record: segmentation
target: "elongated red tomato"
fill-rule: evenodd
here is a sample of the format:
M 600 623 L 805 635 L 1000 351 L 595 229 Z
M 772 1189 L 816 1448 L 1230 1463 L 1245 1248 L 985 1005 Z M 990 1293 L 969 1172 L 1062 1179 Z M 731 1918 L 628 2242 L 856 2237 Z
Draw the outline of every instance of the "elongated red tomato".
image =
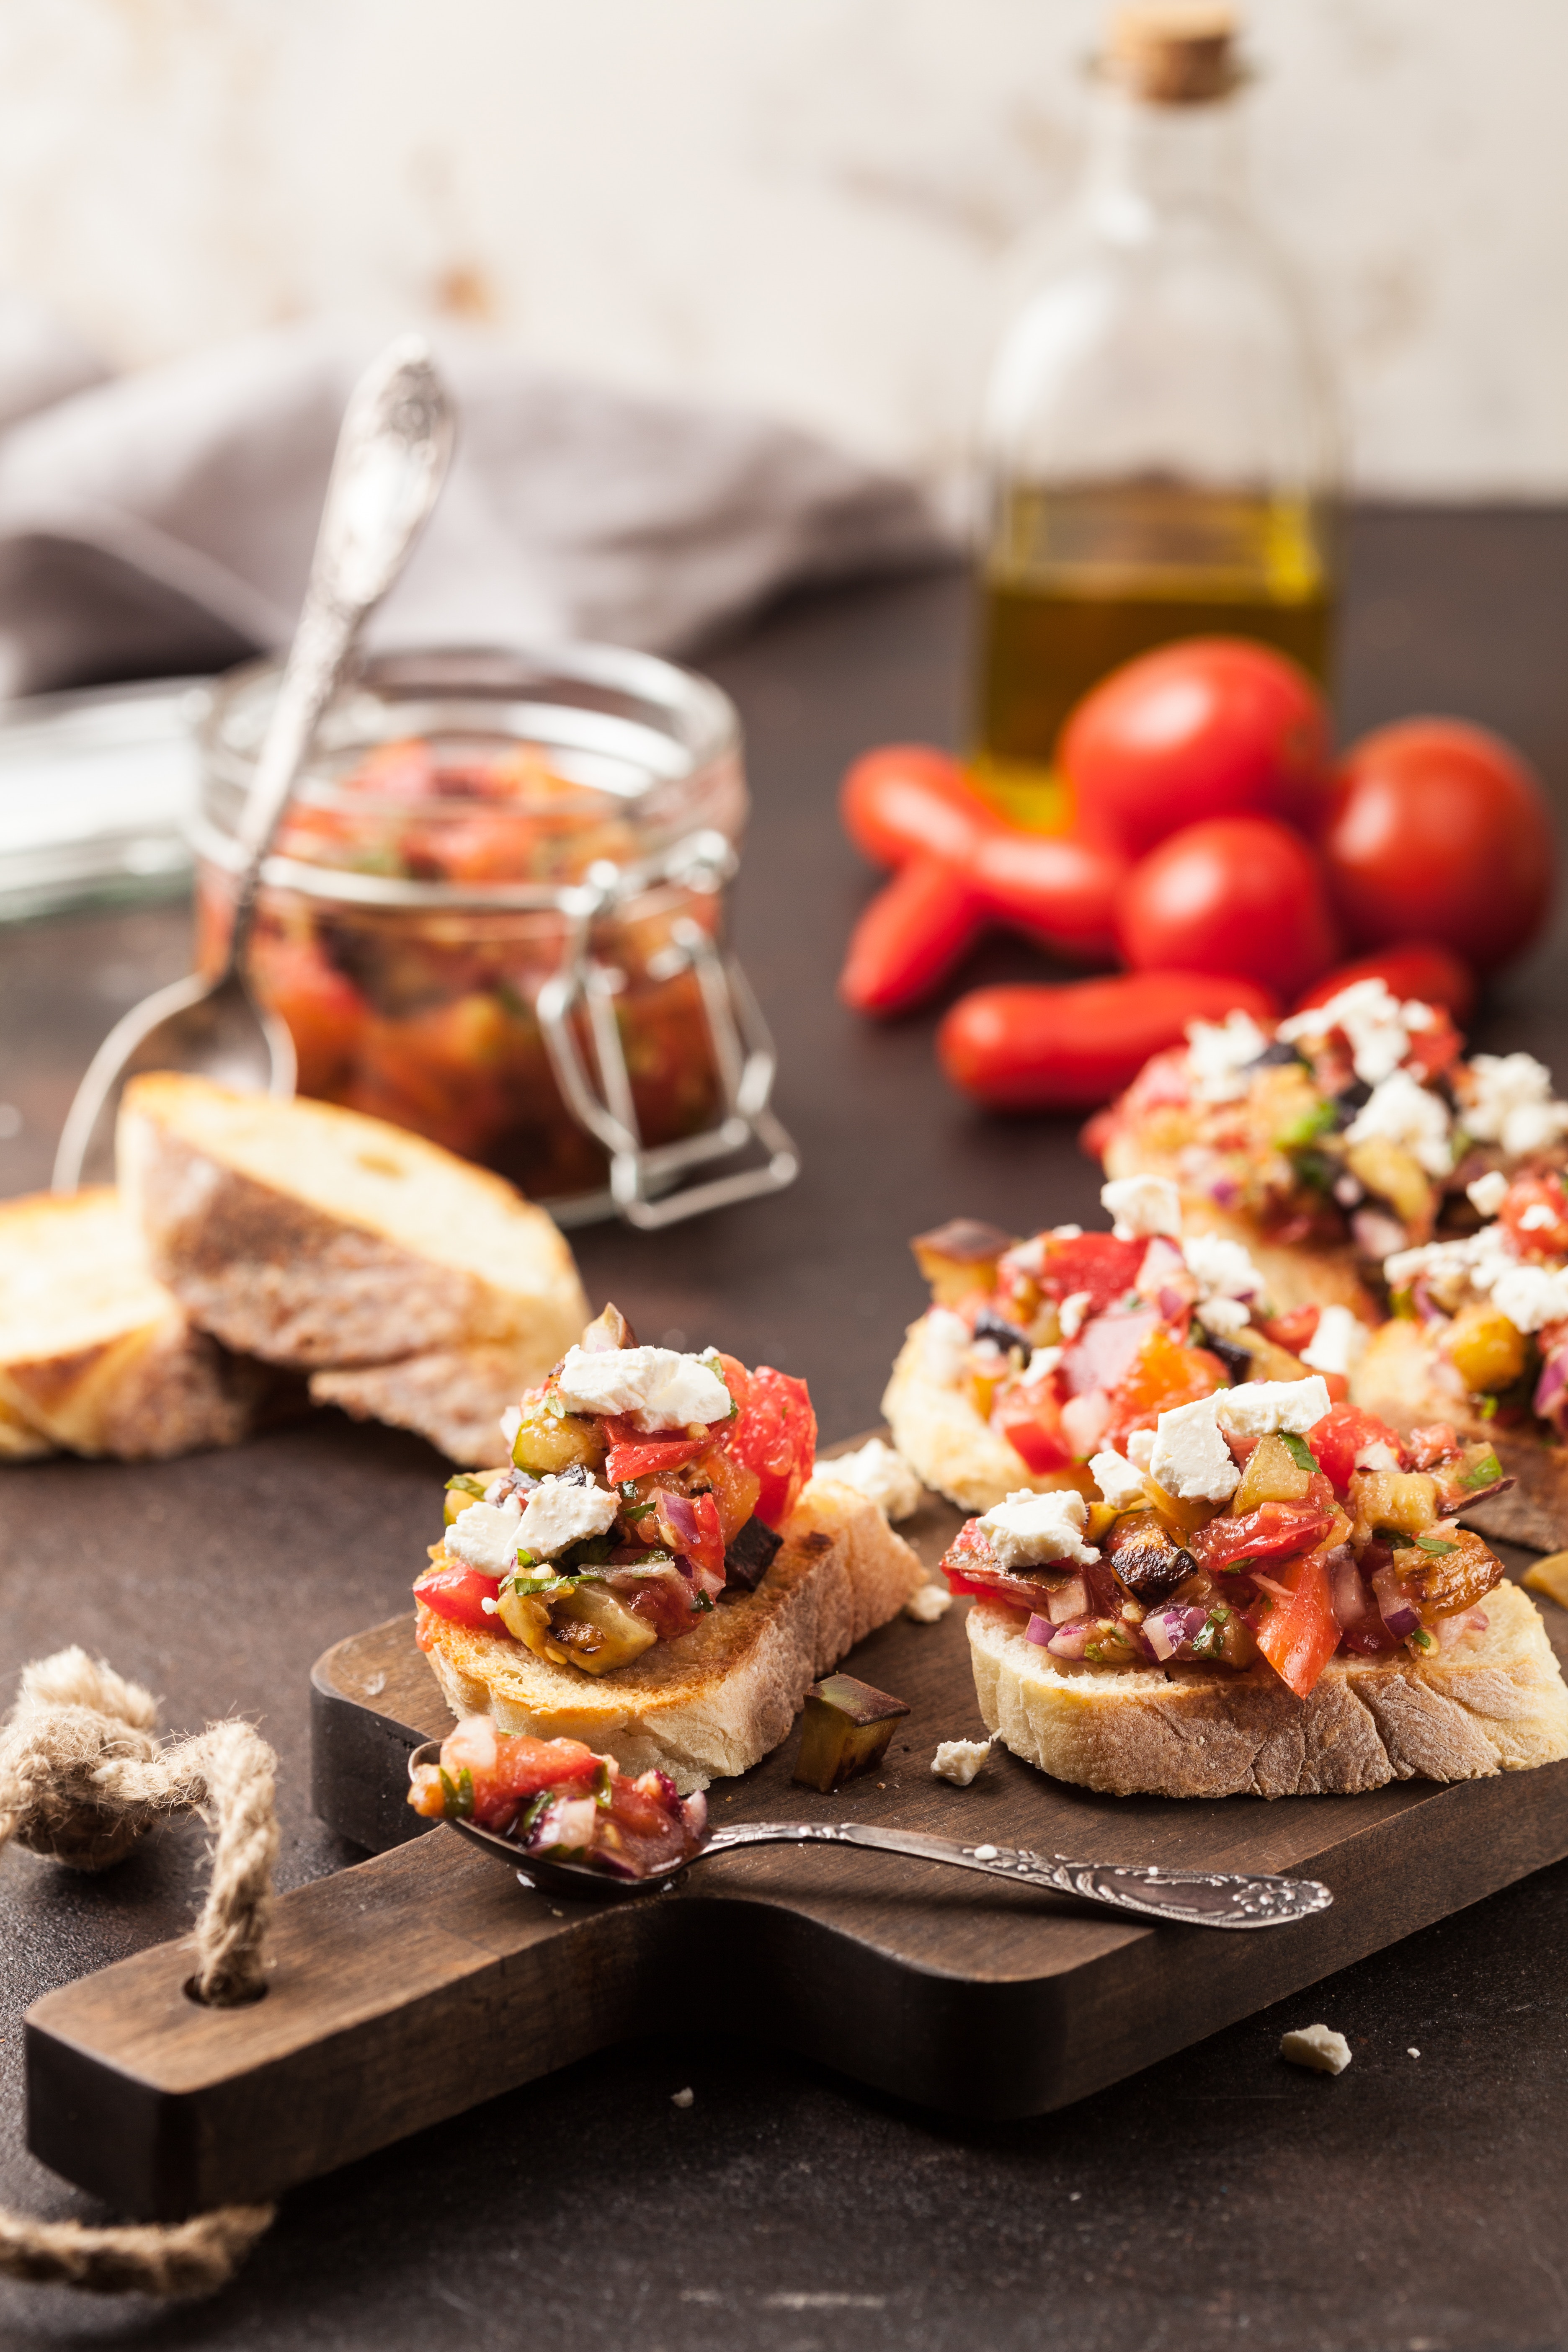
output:
M 1321 814 L 1329 763 L 1329 726 L 1321 697 L 1305 672 L 1280 653 L 1249 640 L 1219 637 L 1184 639 L 1137 657 L 1105 677 L 1079 704 L 1063 730 L 1058 760 L 1074 788 L 1080 831 L 1139 856 L 1181 827 L 1214 817 L 1246 814 L 1277 816 L 1312 831 Z
M 1338 1645 L 1340 1631 L 1332 1612 L 1331 1580 L 1324 1551 L 1314 1550 L 1269 1572 L 1269 1581 L 1282 1588 L 1282 1594 L 1265 1591 L 1247 1615 L 1261 1653 L 1297 1697 L 1307 1698 Z
M 494 1603 L 500 1592 L 500 1580 L 469 1567 L 456 1565 L 428 1570 L 414 1584 L 415 1596 L 436 1613 L 451 1622 L 475 1630 L 494 1632 L 498 1629 L 496 1617 L 482 1607 L 486 1599 Z
M 1188 1548 L 1201 1565 L 1218 1571 L 1238 1560 L 1265 1561 L 1289 1559 L 1307 1547 L 1319 1545 L 1333 1522 L 1332 1511 L 1310 1505 L 1275 1500 L 1265 1503 L 1236 1518 L 1222 1513 L 1189 1538 Z
M 758 1475 L 761 1485 L 754 1513 L 769 1527 L 778 1530 L 789 1516 L 811 1472 L 816 1444 L 816 1423 L 805 1381 L 761 1365 L 749 1375 L 745 1401 L 727 1439 L 728 1451 Z
M 1120 900 L 1118 929 L 1126 960 L 1135 971 L 1172 968 L 1245 976 L 1287 996 L 1312 982 L 1334 960 L 1339 944 L 1318 857 L 1300 835 L 1274 818 L 1236 815 L 1191 825 L 1166 839 L 1136 866 Z
M 888 1013 L 902 1010 L 927 996 L 973 943 L 985 919 L 965 874 L 928 856 L 911 860 L 869 903 L 855 927 L 838 984 L 840 1000 L 859 1013 Z
M 692 1461 L 708 1449 L 710 1438 L 647 1439 L 634 1432 L 623 1436 L 620 1433 L 625 1424 L 607 1423 L 613 1440 L 605 1465 L 605 1481 L 613 1486 L 654 1473 L 671 1470 Z
M 1006 985 L 975 991 L 954 1004 L 938 1029 L 937 1046 L 942 1067 L 952 1085 L 994 1108 L 1015 1110 L 1085 1108 L 1103 1103 L 1128 1086 L 1151 1055 L 1182 1043 L 1191 1020 L 1220 1021 L 1235 1007 L 1263 1020 L 1276 1017 L 1279 1000 L 1251 980 L 1179 971 L 1140 972 L 1060 985 Z
M 1333 967 L 1299 998 L 1292 1009 L 1299 1012 L 1321 1005 L 1349 985 L 1371 978 L 1382 979 L 1394 996 L 1402 1001 L 1414 1000 L 1444 1008 L 1458 1024 L 1467 1021 L 1475 1003 L 1476 984 L 1473 973 L 1458 955 L 1436 941 L 1408 940 Z

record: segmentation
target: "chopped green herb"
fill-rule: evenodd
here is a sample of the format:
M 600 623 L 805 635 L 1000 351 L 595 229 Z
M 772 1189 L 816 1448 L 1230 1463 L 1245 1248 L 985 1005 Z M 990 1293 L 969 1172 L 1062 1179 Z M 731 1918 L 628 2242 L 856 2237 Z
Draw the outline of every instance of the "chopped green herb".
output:
M 446 1482 L 446 1492 L 459 1492 L 476 1499 L 482 1500 L 486 1490 L 486 1481 L 471 1473 L 458 1473 Z
M 656 1512 L 657 1505 L 651 1502 L 627 1504 L 623 1509 L 620 1516 L 629 1523 L 637 1523 Z
M 1280 1439 L 1296 1465 L 1310 1474 L 1317 1473 L 1318 1465 L 1316 1458 L 1302 1437 L 1292 1433 L 1280 1432 Z
M 1416 1319 L 1417 1312 L 1412 1289 L 1407 1287 L 1392 1293 L 1390 1304 L 1392 1316 L 1397 1319 Z
M 559 1391 L 554 1388 L 547 1391 L 542 1400 L 543 1409 L 558 1419 L 564 1419 L 567 1415 L 567 1409 Z
M 1333 1129 L 1338 1116 L 1337 1108 L 1333 1101 L 1325 1099 L 1319 1101 L 1275 1136 L 1274 1142 L 1277 1149 L 1286 1152 L 1298 1150 L 1313 1143 L 1318 1137 Z
M 1312 1149 L 1296 1150 L 1291 1156 L 1298 1176 L 1305 1182 L 1322 1192 L 1331 1192 L 1343 1171 L 1340 1164 L 1326 1154 Z
M 1500 1461 L 1494 1452 L 1489 1452 L 1461 1475 L 1458 1483 L 1468 1490 L 1494 1482 L 1503 1475 Z M 1489 1399 L 1493 1412 L 1496 1409 L 1496 1399 Z
M 1494 1418 L 1498 1410 L 1498 1400 L 1496 1396 L 1488 1394 L 1481 1397 L 1479 1401 L 1479 1412 L 1482 1418 L 1489 1421 Z
M 595 1803 L 600 1810 L 607 1810 L 613 1802 L 613 1769 L 608 1760 L 602 1759 L 594 1790 Z
M 691 1603 L 693 1612 L 710 1612 L 714 1606 L 711 1599 L 704 1592 L 697 1591 Z
M 438 1768 L 443 1794 L 445 1815 L 450 1819 L 468 1819 L 472 1817 L 474 1810 L 474 1793 L 471 1771 L 466 1765 L 461 1769 L 455 1783 L 444 1766 Z
M 1408 1638 L 1408 1644 L 1413 1650 L 1422 1653 L 1434 1649 L 1436 1645 L 1435 1636 L 1426 1627 L 1418 1627 Z
M 1460 1549 L 1456 1543 L 1434 1537 L 1419 1535 L 1414 1539 L 1417 1547 L 1431 1554 L 1450 1554 Z

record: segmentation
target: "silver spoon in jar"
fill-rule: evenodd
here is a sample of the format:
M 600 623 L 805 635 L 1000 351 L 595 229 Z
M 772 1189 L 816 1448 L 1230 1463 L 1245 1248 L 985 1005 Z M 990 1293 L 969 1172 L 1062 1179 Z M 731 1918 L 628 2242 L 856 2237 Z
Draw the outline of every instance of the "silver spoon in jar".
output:
M 121 1089 L 136 1070 L 171 1069 L 209 1076 L 237 1088 L 286 1097 L 294 1092 L 297 1062 L 285 1024 L 255 1002 L 243 972 L 262 866 L 365 620 L 394 584 L 444 482 L 454 439 L 453 406 L 423 335 L 397 338 L 365 372 L 351 395 L 338 439 L 306 595 L 238 827 L 241 864 L 224 962 L 215 974 L 194 973 L 152 994 L 122 1016 L 97 1051 L 79 1086 L 62 1130 L 52 1178 L 57 1193 L 78 1190 L 85 1168 L 107 1159 Z
M 585 1864 L 529 1853 L 500 1832 L 460 1818 L 448 1825 L 513 1868 L 524 1886 L 571 1900 L 617 1900 L 657 1893 L 672 1885 L 693 1865 L 721 1855 L 765 1844 L 849 1847 L 897 1853 L 911 1859 L 949 1864 L 1021 1885 L 1068 1895 L 1166 1923 L 1235 1929 L 1260 1928 L 1303 1919 L 1330 1907 L 1331 1891 L 1320 1882 L 1275 1876 L 1075 1861 L 985 1843 L 963 1843 L 929 1834 L 858 1822 L 744 1822 L 715 1831 L 688 1861 L 643 1878 L 623 1878 Z M 410 1772 L 439 1762 L 441 1742 L 434 1739 L 416 1748 L 408 1762 Z

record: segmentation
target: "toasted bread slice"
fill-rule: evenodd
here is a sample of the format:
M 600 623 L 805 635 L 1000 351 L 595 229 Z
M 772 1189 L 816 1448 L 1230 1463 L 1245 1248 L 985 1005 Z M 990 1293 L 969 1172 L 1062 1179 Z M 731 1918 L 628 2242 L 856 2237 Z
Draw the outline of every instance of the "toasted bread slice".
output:
M 537 1342 L 515 1346 L 495 1345 L 437 1351 L 385 1364 L 319 1370 L 309 1377 L 311 1402 L 339 1407 L 357 1420 L 372 1419 L 421 1434 L 459 1465 L 504 1458 L 507 1450 L 500 1435 L 500 1416 L 527 1389 L 536 1385 L 548 1366 L 540 1364 Z
M 1332 1657 L 1308 1699 L 1298 1700 L 1265 1664 L 1241 1675 L 1194 1664 L 1116 1670 L 1058 1662 L 1025 1639 L 1019 1614 L 995 1602 L 975 1602 L 967 1622 L 982 1718 L 1012 1752 L 1058 1779 L 1110 1793 L 1199 1797 L 1353 1793 L 1415 1777 L 1447 1782 L 1528 1769 L 1568 1756 L 1568 1693 L 1540 1614 L 1524 1591 L 1505 1581 L 1480 1604 L 1489 1624 L 1426 1659 Z
M 238 1362 L 192 1324 L 174 1297 L 153 1276 L 133 1220 L 111 1188 L 95 1188 L 70 1196 L 32 1195 L 0 1204 L 0 1457 L 23 1459 L 58 1448 L 129 1459 L 167 1457 L 205 1446 L 232 1443 L 246 1433 L 271 1381 L 258 1368 Z
M 883 1397 L 882 1409 L 897 1449 L 924 1486 L 949 1497 L 965 1510 L 983 1512 L 1024 1487 L 1041 1492 L 1069 1486 L 1088 1494 L 1093 1486 L 1086 1467 L 1031 1474 L 1008 1441 L 987 1424 L 967 1395 L 930 1375 L 923 1363 L 923 1319 L 910 1326 Z
M 502 1180 L 410 1133 L 333 1105 L 237 1094 L 201 1079 L 157 1073 L 128 1087 L 118 1135 L 121 1185 L 146 1237 L 153 1265 L 196 1322 L 235 1349 L 309 1373 L 416 1364 L 396 1382 L 346 1384 L 333 1397 L 354 1411 L 381 1412 L 445 1442 L 474 1428 L 473 1393 L 504 1354 L 507 1397 L 539 1380 L 577 1336 L 588 1312 L 569 1247 L 552 1221 Z M 477 1450 L 494 1451 L 493 1424 Z
M 1468 1439 L 1488 1438 L 1495 1444 L 1503 1469 L 1517 1484 L 1461 1515 L 1489 1537 L 1549 1551 L 1568 1547 L 1568 1448 L 1535 1426 L 1499 1426 L 1481 1418 L 1456 1375 L 1429 1345 L 1423 1324 L 1399 1317 L 1383 1325 L 1373 1336 L 1351 1378 L 1352 1400 L 1402 1432 L 1444 1421 Z
M 706 1786 L 710 1777 L 744 1772 L 784 1739 L 811 1683 L 836 1664 L 857 1642 L 898 1613 L 926 1574 L 917 1554 L 890 1528 L 879 1505 L 820 1475 L 810 1482 L 787 1526 L 784 1546 L 755 1592 L 726 1599 L 684 1640 L 658 1643 L 631 1664 L 600 1678 L 539 1657 L 504 1635 L 468 1631 L 420 1608 L 420 1638 L 456 1716 L 488 1713 L 507 1734 L 578 1738 L 632 1774 L 656 1766 L 669 1773 L 683 1794 Z

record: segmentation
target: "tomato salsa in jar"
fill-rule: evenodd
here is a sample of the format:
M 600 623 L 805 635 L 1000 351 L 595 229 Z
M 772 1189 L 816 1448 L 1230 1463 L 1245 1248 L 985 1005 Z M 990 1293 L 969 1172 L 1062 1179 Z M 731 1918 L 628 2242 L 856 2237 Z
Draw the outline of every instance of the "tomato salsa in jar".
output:
M 737 716 L 720 688 L 658 658 L 587 645 L 536 656 L 504 649 L 389 653 L 372 658 L 334 700 L 264 869 L 247 968 L 258 997 L 286 1021 L 298 1052 L 300 1092 L 387 1118 L 497 1170 L 571 1222 L 619 1209 L 638 1223 L 665 1223 L 695 1191 L 661 1200 L 685 1166 L 758 1140 L 769 1163 L 731 1181 L 754 1192 L 790 1180 L 794 1156 L 765 1107 L 773 1057 L 750 994 L 723 946 L 724 899 L 747 810 Z M 220 685 L 203 733 L 204 779 L 197 829 L 198 951 L 204 969 L 217 965 L 232 916 L 238 819 L 277 690 L 279 666 L 261 662 Z

